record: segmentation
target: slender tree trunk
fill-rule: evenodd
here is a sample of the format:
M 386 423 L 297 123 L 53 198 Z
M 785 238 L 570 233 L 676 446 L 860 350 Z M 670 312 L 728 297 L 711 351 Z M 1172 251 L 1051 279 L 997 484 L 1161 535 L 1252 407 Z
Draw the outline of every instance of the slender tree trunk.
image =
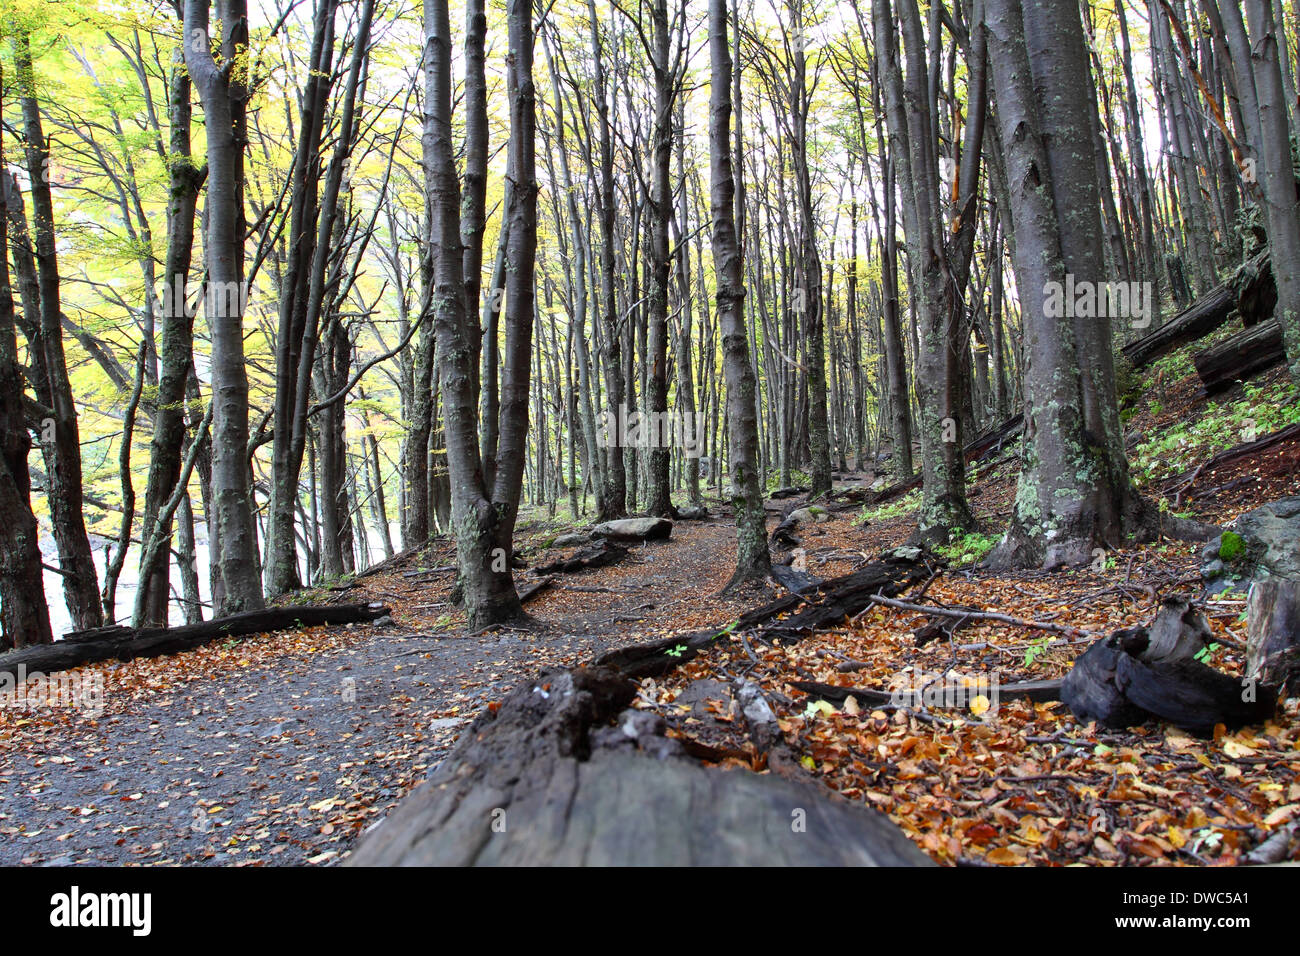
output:
M 1292 377 L 1300 383 L 1300 213 L 1289 132 L 1286 101 L 1279 61 L 1278 29 L 1270 0 L 1247 0 L 1246 7 L 1251 37 L 1251 61 L 1260 108 L 1261 148 L 1269 239 L 1278 296 L 1275 314 L 1283 332 L 1284 344 Z
M 221 67 L 214 60 L 209 33 L 209 0 L 185 0 L 186 62 L 205 112 L 208 158 L 206 251 L 209 289 L 205 308 L 212 339 L 212 401 L 214 405 L 212 445 L 212 495 L 221 547 L 215 556 L 225 592 L 216 610 L 220 615 L 264 607 L 258 561 L 256 528 L 253 517 L 253 495 L 248 464 L 248 386 L 243 337 L 244 282 L 243 243 L 245 227 L 243 201 L 247 90 L 237 65 L 246 63 L 248 28 L 245 0 L 217 0 L 217 15 L 222 26 Z
M 3 165 L 3 132 L 0 128 L 0 650 L 52 643 L 49 611 L 45 601 L 38 525 L 31 506 L 28 459 L 31 443 L 24 408 L 24 379 L 18 359 L 14 304 L 8 269 L 8 193 L 12 187 Z
M 735 186 L 730 149 L 732 63 L 728 40 L 726 0 L 709 0 L 709 41 L 711 72 L 710 99 L 710 127 L 712 242 L 717 280 L 716 302 L 723 343 L 724 374 L 727 380 L 727 415 L 729 438 L 729 471 L 732 487 L 732 500 L 737 522 L 737 564 L 728 589 L 744 581 L 763 578 L 771 572 L 763 500 L 757 469 L 758 444 L 754 373 L 750 363 L 743 309 L 743 267 L 736 230 L 734 196 Z
M 23 120 L 26 159 L 33 205 L 32 250 L 35 259 L 39 298 L 39 336 L 53 415 L 53 441 L 42 446 L 48 473 L 47 490 L 54 536 L 59 550 L 65 599 L 75 629 L 98 628 L 103 622 L 96 572 L 84 520 L 82 468 L 78 421 L 62 341 L 62 304 L 53 215 L 54 211 L 48 175 L 49 149 L 44 134 L 28 34 L 19 30 L 12 38 L 17 86 Z

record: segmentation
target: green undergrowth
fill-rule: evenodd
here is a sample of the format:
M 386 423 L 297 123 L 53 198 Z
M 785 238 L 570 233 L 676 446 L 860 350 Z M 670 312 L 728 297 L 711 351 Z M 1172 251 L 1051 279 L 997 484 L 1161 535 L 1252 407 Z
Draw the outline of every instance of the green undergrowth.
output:
M 1255 440 L 1300 421 L 1300 391 L 1293 382 L 1284 379 L 1269 385 L 1243 384 L 1243 397 L 1230 402 L 1208 403 L 1198 419 L 1174 423 L 1162 429 L 1158 435 L 1138 446 L 1132 459 L 1132 473 L 1139 482 L 1149 483 L 1181 473 L 1218 453 L 1241 443 Z
M 922 498 L 922 491 L 918 488 L 893 501 L 874 506 L 865 506 L 853 523 L 859 526 L 886 521 L 905 516 L 919 508 Z
M 1000 539 L 1000 534 L 975 531 L 957 532 L 947 545 L 938 546 L 934 549 L 938 555 L 955 564 L 968 564 L 982 560 L 994 547 Z

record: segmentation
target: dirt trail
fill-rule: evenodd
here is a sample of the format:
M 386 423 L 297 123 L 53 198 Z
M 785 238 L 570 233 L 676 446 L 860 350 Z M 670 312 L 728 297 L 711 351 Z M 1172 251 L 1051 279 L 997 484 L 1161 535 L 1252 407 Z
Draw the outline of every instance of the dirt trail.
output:
M 624 564 L 589 574 L 559 576 L 557 587 L 530 603 L 530 627 L 468 636 L 446 605 L 450 575 L 408 577 L 421 568 L 448 563 L 449 552 L 438 552 L 364 579 L 340 599 L 382 599 L 396 610 L 393 623 L 255 637 L 156 660 L 95 666 L 106 680 L 105 713 L 97 719 L 69 708 L 0 711 L 0 864 L 285 864 L 334 862 L 445 756 L 469 717 L 541 666 L 580 663 L 607 648 L 662 636 L 672 630 L 726 623 L 740 607 L 715 598 L 734 562 L 733 528 L 723 519 L 711 523 L 679 522 L 671 541 L 635 548 Z M 534 552 L 550 560 L 561 551 Z

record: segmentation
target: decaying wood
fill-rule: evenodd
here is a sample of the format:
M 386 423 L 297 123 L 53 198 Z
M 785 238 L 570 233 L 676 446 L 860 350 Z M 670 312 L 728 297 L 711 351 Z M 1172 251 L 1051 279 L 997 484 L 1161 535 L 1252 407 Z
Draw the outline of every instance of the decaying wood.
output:
M 1066 625 L 1061 625 L 1050 622 L 1021 619 L 995 612 L 986 612 L 955 608 L 921 605 L 910 602 L 898 600 L 886 595 L 874 599 L 874 603 L 933 616 L 954 618 L 966 621 L 990 621 L 1014 626 L 1060 634 L 1070 637 L 1087 637 L 1098 636 L 1094 632 Z
M 747 613 L 728 628 L 721 630 L 705 630 L 611 650 L 597 659 L 596 664 L 613 668 L 631 678 L 657 677 L 692 659 L 713 642 L 726 634 L 756 631 L 756 636 L 769 640 L 796 641 L 820 629 L 840 625 L 867 606 L 876 596 L 897 594 L 929 577 L 933 568 L 930 557 L 916 549 L 899 549 L 907 554 L 890 553 L 852 573 L 818 582 L 806 590 L 789 594 Z
M 1300 695 L 1300 582 L 1277 579 L 1256 581 L 1251 588 L 1248 600 L 1247 674 L 1263 685 L 1276 689 L 1284 696 Z
M 1207 396 L 1212 396 L 1226 390 L 1239 381 L 1243 381 L 1286 361 L 1281 329 L 1276 320 L 1269 320 L 1245 329 L 1229 338 L 1193 355 L 1193 363 Z
M 989 456 L 999 452 L 1018 437 L 1023 429 L 1023 414 L 1017 414 L 998 426 L 968 442 L 963 450 L 968 464 L 985 460 Z
M 554 579 L 549 577 L 545 577 L 538 580 L 529 582 L 518 588 L 517 594 L 521 603 L 525 603 L 540 594 L 547 590 L 554 585 Z
M 18 675 L 20 666 L 29 674 L 37 672 L 48 674 L 96 662 L 115 659 L 123 661 L 169 654 L 191 649 L 215 640 L 253 634 L 318 626 L 369 622 L 390 614 L 390 609 L 379 603 L 327 606 L 296 606 L 265 608 L 173 628 L 134 628 L 118 626 L 69 633 L 62 641 L 0 655 L 0 674 Z
M 964 612 L 960 617 L 941 615 L 930 615 L 928 622 L 913 630 L 913 637 L 917 647 L 922 647 L 935 640 L 950 638 L 960 629 L 970 625 L 973 622 L 969 612 L 975 612 L 979 609 L 962 605 L 954 605 L 946 609 Z
M 930 576 L 938 561 L 918 549 L 899 549 L 848 574 L 822 581 L 810 589 L 786 596 L 747 613 L 740 618 L 734 629 L 749 630 L 761 627 L 761 638 L 772 640 L 796 640 L 816 630 L 843 624 L 879 598 L 891 598 Z
M 842 704 L 851 696 L 861 704 L 874 707 L 885 706 L 918 707 L 925 703 L 927 691 L 921 688 L 909 688 L 898 692 L 869 688 L 845 687 L 813 681 L 788 681 L 790 686 L 813 697 L 834 704 Z M 975 687 L 953 682 L 935 684 L 931 695 L 942 696 L 945 692 L 984 693 L 990 697 L 990 704 L 995 705 L 1001 700 L 1025 699 L 1040 702 L 1060 699 L 1062 680 L 1036 680 Z M 991 699 L 995 693 L 998 700 Z
M 635 684 L 609 668 L 594 667 L 570 671 L 550 671 L 513 689 L 496 712 L 480 715 L 428 782 L 413 792 L 379 828 L 361 840 L 347 866 L 534 865 L 930 865 L 930 861 L 884 815 L 838 797 L 812 782 L 704 766 L 687 755 L 679 742 L 662 737 L 663 723 L 653 714 L 626 709 L 635 695 Z
M 572 555 L 535 569 L 538 574 L 572 573 L 609 566 L 624 559 L 628 553 L 627 548 L 607 538 L 601 538 L 577 551 Z
M 1208 736 L 1220 722 L 1230 729 L 1265 720 L 1275 709 L 1275 696 L 1271 690 L 1227 675 L 1195 659 L 1212 637 L 1204 617 L 1183 596 L 1166 597 L 1151 626 L 1122 629 L 1090 646 L 1077 660 L 1062 684 L 1061 698 L 1081 721 L 1095 720 L 1108 727 L 1130 726 L 1158 718 L 1194 734 Z
M 1268 250 L 1264 250 L 1245 263 L 1234 275 L 1199 298 L 1174 318 L 1154 331 L 1124 346 L 1120 349 L 1135 369 L 1140 369 L 1174 349 L 1203 337 L 1226 323 L 1234 313 L 1241 313 L 1249 325 L 1271 315 L 1274 297 L 1266 294 L 1273 281 Z

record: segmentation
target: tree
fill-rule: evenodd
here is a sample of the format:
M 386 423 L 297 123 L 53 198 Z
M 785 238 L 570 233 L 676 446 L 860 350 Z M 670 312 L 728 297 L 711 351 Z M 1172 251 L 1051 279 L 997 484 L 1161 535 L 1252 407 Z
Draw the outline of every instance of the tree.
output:
M 717 284 L 716 303 L 722 336 L 724 372 L 727 380 L 727 418 L 730 446 L 729 469 L 737 528 L 737 566 L 727 590 L 746 580 L 760 579 L 771 572 L 763 498 L 757 471 L 758 443 L 754 372 L 750 362 L 743 310 L 744 295 L 743 268 L 735 221 L 735 184 L 731 159 L 732 66 L 728 34 L 727 0 L 709 0 L 710 91 L 710 145 L 712 241 Z
M 25 154 L 33 207 L 33 222 L 29 235 L 15 235 L 16 242 L 27 246 L 20 256 L 29 261 L 34 258 L 34 282 L 23 302 L 28 322 L 35 331 L 44 369 L 43 396 L 49 405 L 53 436 L 41 441 L 48 474 L 47 496 L 50 504 L 54 536 L 58 546 L 65 598 L 74 626 L 80 629 L 99 627 L 103 621 L 96 574 L 84 521 L 83 484 L 79 425 L 63 346 L 61 285 L 55 236 L 54 211 L 48 172 L 50 163 L 49 145 L 44 133 L 28 32 L 19 25 L 12 38 L 16 79 L 23 120 Z M 22 212 L 15 202 L 14 214 Z
M 471 627 L 481 627 L 520 616 L 522 611 L 511 573 L 513 531 L 522 487 L 528 424 L 536 252 L 535 99 L 532 74 L 533 33 L 531 0 L 511 0 L 508 7 L 509 37 L 508 90 L 511 116 L 508 158 L 510 238 L 506 256 L 504 372 L 501 385 L 500 438 L 492 488 L 487 487 L 479 443 L 474 369 L 477 352 L 472 343 L 478 329 L 467 310 L 463 267 L 459 190 L 451 123 L 451 37 L 446 0 L 426 0 L 427 57 L 431 96 L 427 105 L 432 133 L 426 158 L 433 178 L 434 314 L 445 417 L 452 506 L 452 529 L 456 539 L 461 593 Z
M 31 445 L 24 406 L 24 380 L 18 358 L 13 299 L 8 267 L 7 196 L 12 187 L 3 166 L 3 150 L 0 144 L 0 527 L 0 650 L 52 642 L 49 610 L 45 602 L 38 525 L 31 506 L 28 456 Z
M 1292 377 L 1300 383 L 1300 201 L 1297 190 L 1292 143 L 1288 123 L 1287 102 L 1279 60 L 1278 32 L 1271 0 L 1247 0 L 1246 8 L 1251 38 L 1251 63 L 1259 106 L 1260 150 L 1264 175 L 1264 189 L 1270 247 L 1278 297 L 1275 312 L 1282 329 Z
M 153 532 L 163 503 L 171 496 L 179 476 L 185 430 L 185 394 L 193 366 L 193 311 L 185 301 L 193 250 L 195 216 L 199 194 L 207 169 L 195 163 L 191 150 L 191 83 L 181 48 L 177 49 L 170 79 L 170 100 L 168 162 L 167 244 L 164 262 L 164 294 L 161 308 L 160 369 L 143 518 L 142 540 L 147 540 Z M 156 526 L 166 545 L 151 566 L 140 564 L 140 588 L 146 592 L 143 617 L 133 621 L 134 626 L 166 624 L 169 593 L 171 521 Z
M 264 607 L 257 547 L 257 531 L 253 516 L 253 491 L 248 460 L 248 380 L 245 364 L 243 319 L 246 288 L 244 281 L 244 147 L 247 140 L 248 25 L 245 0 L 214 0 L 222 32 L 215 52 L 209 28 L 210 0 L 185 0 L 185 59 L 204 111 L 207 142 L 208 173 L 205 250 L 208 278 L 205 312 L 212 336 L 212 400 L 214 404 L 211 485 L 218 541 L 214 552 L 224 592 L 217 601 L 219 613 L 225 614 Z
M 989 560 L 995 566 L 1038 566 L 1052 568 L 1091 561 L 1095 549 L 1125 539 L 1143 526 L 1150 512 L 1131 485 L 1118 415 L 1109 316 L 1089 317 L 1051 306 L 1051 290 L 1063 288 L 1067 276 L 1098 289 L 1105 277 L 1096 169 L 1091 153 L 1078 145 L 1095 142 L 1089 125 L 1095 121 L 1088 61 L 1078 9 L 1070 0 L 1039 0 L 1022 6 L 1010 0 L 986 0 L 989 60 L 993 67 L 999 138 L 1004 152 L 1016 240 L 1015 261 L 1024 325 L 1025 456 L 1009 529 Z

